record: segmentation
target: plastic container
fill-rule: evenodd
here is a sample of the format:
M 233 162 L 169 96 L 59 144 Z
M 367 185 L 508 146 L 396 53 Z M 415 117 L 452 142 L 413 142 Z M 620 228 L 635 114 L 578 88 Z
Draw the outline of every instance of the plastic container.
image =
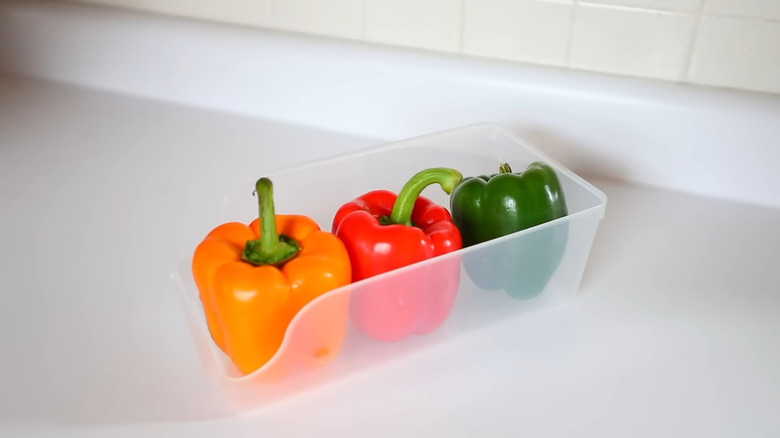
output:
M 599 223 L 605 212 L 606 196 L 578 176 L 496 125 L 482 124 L 441 132 L 283 170 L 267 176 L 273 179 L 277 214 L 293 213 L 311 216 L 326 230 L 330 230 L 333 217 L 339 206 L 370 190 L 389 189 L 398 192 L 409 177 L 426 167 L 451 167 L 460 170 L 465 176 L 497 173 L 499 160 L 507 161 L 518 172 L 534 161 L 545 161 L 555 169 L 561 181 L 569 212 L 567 216 L 538 226 L 364 280 L 332 291 L 312 301 L 294 318 L 276 355 L 263 367 L 250 375 L 242 376 L 211 340 L 190 268 L 190 260 L 186 260 L 172 277 L 181 296 L 196 343 L 208 372 L 222 382 L 229 400 L 240 410 L 250 409 L 323 384 L 335 382 L 416 352 L 435 343 L 447 342 L 465 334 L 538 307 L 559 305 L 576 294 Z M 361 300 L 379 302 L 420 301 L 413 306 L 437 307 L 435 321 L 389 329 L 389 339 L 356 327 Z M 256 202 L 246 189 L 239 195 L 226 197 L 223 206 L 224 220 L 249 222 L 256 217 Z M 449 206 L 449 196 L 434 184 L 422 194 L 442 205 Z M 420 284 L 430 285 L 428 294 L 408 294 L 402 297 L 391 295 Z M 247 179 L 245 187 L 252 187 L 255 181 Z

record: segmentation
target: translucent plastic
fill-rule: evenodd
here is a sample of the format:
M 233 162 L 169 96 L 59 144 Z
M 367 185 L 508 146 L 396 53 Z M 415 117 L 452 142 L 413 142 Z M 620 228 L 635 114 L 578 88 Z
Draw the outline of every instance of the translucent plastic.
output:
M 557 171 L 566 197 L 569 215 L 551 222 L 351 284 L 322 295 L 304 308 L 291 322 L 279 351 L 263 368 L 243 377 L 211 340 L 188 261 L 184 261 L 172 278 L 182 298 L 193 334 L 207 369 L 224 384 L 228 397 L 238 409 L 249 409 L 299 392 L 342 379 L 437 343 L 446 341 L 541 306 L 556 306 L 576 294 L 597 228 L 605 212 L 606 197 L 593 186 L 501 128 L 490 124 L 470 126 L 394 143 L 382 147 L 307 164 L 268 175 L 274 182 L 276 213 L 308 214 L 327 231 L 339 206 L 372 189 L 389 189 L 397 192 L 414 173 L 428 167 L 453 167 L 467 176 L 496 173 L 501 159 L 519 171 L 534 161 L 545 161 Z M 250 222 L 256 215 L 256 202 L 245 189 L 239 194 L 224 198 L 224 220 Z M 449 197 L 437 186 L 430 186 L 422 194 L 442 205 L 449 206 Z M 244 187 L 252 187 L 255 181 L 245 181 Z

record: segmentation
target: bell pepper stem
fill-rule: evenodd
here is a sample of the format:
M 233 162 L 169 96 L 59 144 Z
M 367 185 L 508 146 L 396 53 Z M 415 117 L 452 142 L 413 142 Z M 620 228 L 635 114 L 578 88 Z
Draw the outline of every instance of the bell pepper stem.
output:
M 454 169 L 441 167 L 426 169 L 415 174 L 403 187 L 400 191 L 392 210 L 390 217 L 390 223 L 412 226 L 411 216 L 416 202 L 418 198 L 424 189 L 431 184 L 438 183 L 447 194 L 450 194 L 461 181 L 463 177 L 461 173 Z
M 255 265 L 281 265 L 297 255 L 301 248 L 299 243 L 290 237 L 277 232 L 275 209 L 273 195 L 273 185 L 270 179 L 263 177 L 256 182 L 256 193 L 258 197 L 260 232 L 259 239 L 247 241 L 242 257 L 246 261 Z
M 500 160 L 499 173 L 503 174 L 506 173 L 512 173 L 512 170 L 508 163 L 501 161 Z

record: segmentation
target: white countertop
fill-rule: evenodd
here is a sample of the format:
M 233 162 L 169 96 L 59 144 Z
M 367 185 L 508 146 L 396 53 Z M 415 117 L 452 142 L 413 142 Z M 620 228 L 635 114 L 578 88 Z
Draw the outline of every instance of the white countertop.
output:
M 692 184 L 679 190 L 641 185 L 598 173 L 598 165 L 583 175 L 610 198 L 577 298 L 567 306 L 511 318 L 459 338 L 239 416 L 231 413 L 221 399 L 218 385 L 205 373 L 168 277 L 188 250 L 182 243 L 196 240 L 218 217 L 202 200 L 219 199 L 234 176 L 257 175 L 288 164 L 385 143 L 391 130 L 378 130 L 376 138 L 227 112 L 8 75 L 0 77 L 0 276 L 4 284 L 0 314 L 0 339 L 5 349 L 0 378 L 0 435 L 105 436 L 314 436 L 777 436 L 780 430 L 780 252 L 780 213 L 771 200 L 749 203 L 698 194 Z M 572 161 L 571 151 L 554 142 L 540 145 L 557 158 Z M 773 113 L 778 107 L 775 98 L 758 97 Z M 522 124 L 510 125 L 521 135 L 529 133 Z M 777 193 L 778 186 L 762 187 L 760 193 Z M 715 164 L 713 174 L 728 174 Z
M 209 220 L 190 208 L 197 196 L 218 196 L 219 181 L 232 173 L 261 172 L 285 163 L 378 143 L 374 141 L 25 79 L 5 77 L 0 80 L 0 170 L 3 205 L 1 254 L 6 303 L 2 308 L 3 367 L 2 430 L 64 432 L 138 434 L 179 432 L 188 436 L 208 436 L 221 430 L 302 435 L 315 430 L 331 431 L 332 436 L 411 433 L 445 435 L 466 432 L 546 435 L 577 432 L 580 436 L 749 435 L 780 431 L 776 413 L 780 403 L 780 293 L 780 238 L 778 210 L 592 178 L 588 178 L 609 196 L 608 212 L 601 225 L 577 299 L 568 306 L 508 320 L 464 339 L 304 394 L 246 416 L 232 417 L 221 403 L 217 387 L 208 383 L 180 309 L 167 279 L 179 257 L 175 244 Z

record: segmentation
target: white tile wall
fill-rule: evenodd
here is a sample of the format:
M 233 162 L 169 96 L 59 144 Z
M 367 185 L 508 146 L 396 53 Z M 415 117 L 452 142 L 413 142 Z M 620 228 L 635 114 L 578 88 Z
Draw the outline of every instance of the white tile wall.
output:
M 697 10 L 701 5 L 703 0 L 581 0 L 580 3 L 597 3 L 617 6 L 621 6 L 641 8 L 656 10 L 683 11 L 688 12 Z
M 708 13 L 724 15 L 733 15 L 751 18 L 756 18 L 780 20 L 780 0 L 707 0 L 705 10 Z
M 731 17 L 704 16 L 700 24 L 696 49 L 691 63 L 690 78 L 693 82 L 719 86 L 731 86 L 780 93 L 780 26 L 773 22 Z
M 578 68 L 630 75 L 676 80 L 682 79 L 690 48 L 690 42 L 694 32 L 695 20 L 691 14 L 686 14 L 625 8 L 618 9 L 599 5 L 581 5 L 577 11 L 573 27 L 570 66 Z
M 265 26 L 269 25 L 269 10 L 270 0 L 223 0 L 219 1 L 203 0 L 80 0 L 81 2 L 99 4 L 124 8 L 155 12 L 173 15 L 211 20 L 244 25 Z
M 366 40 L 376 42 L 455 52 L 459 50 L 460 44 L 462 0 L 364 0 L 364 35 Z
M 263 26 L 268 24 L 269 14 L 269 6 L 270 0 L 225 0 L 217 2 L 212 1 L 198 0 L 196 4 L 200 5 L 199 17 L 209 19 L 212 14 L 222 20 L 240 24 L 257 25 Z M 184 2 L 180 0 L 176 2 L 180 12 L 186 14 L 188 9 L 181 6 L 181 3 L 192 4 L 189 2 Z
M 485 57 L 716 86 L 780 93 L 780 0 L 220 0 L 59 0 L 92 3 L 248 25 L 252 25 L 438 51 L 462 53 L 466 56 Z
M 363 0 L 282 0 L 271 3 L 271 21 L 274 26 L 283 29 L 332 36 L 358 39 L 362 37 Z
M 569 46 L 573 9 L 573 1 L 558 2 L 531 0 L 465 0 L 463 36 L 463 51 L 470 54 L 555 65 L 565 65 Z

